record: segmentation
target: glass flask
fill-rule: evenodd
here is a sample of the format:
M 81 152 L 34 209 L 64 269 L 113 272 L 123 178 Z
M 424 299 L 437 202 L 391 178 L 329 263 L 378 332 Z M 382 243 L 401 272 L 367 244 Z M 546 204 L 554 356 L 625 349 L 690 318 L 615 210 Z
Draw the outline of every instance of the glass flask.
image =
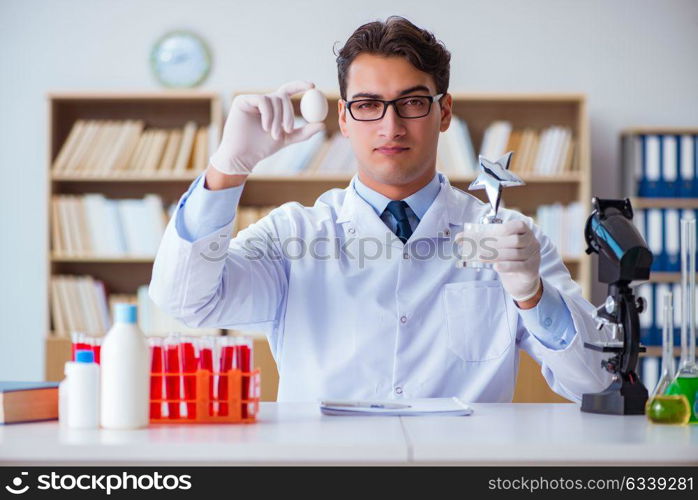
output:
M 677 424 L 682 425 L 687 423 L 691 415 L 691 411 L 688 400 L 684 394 L 666 396 L 665 392 L 675 379 L 675 368 L 673 350 L 673 301 L 672 292 L 667 292 L 663 298 L 663 324 L 662 347 L 662 371 L 659 380 L 646 404 L 645 409 L 646 416 L 651 422 L 659 424 Z
M 665 395 L 675 396 L 684 395 L 688 401 L 690 410 L 689 422 L 698 424 L 698 416 L 695 411 L 696 395 L 698 388 L 698 367 L 695 360 L 695 318 L 696 242 L 696 230 L 695 217 L 682 217 L 681 222 L 681 290 L 682 298 L 681 316 L 682 320 L 681 329 L 681 356 L 678 371 L 673 381 L 665 391 Z

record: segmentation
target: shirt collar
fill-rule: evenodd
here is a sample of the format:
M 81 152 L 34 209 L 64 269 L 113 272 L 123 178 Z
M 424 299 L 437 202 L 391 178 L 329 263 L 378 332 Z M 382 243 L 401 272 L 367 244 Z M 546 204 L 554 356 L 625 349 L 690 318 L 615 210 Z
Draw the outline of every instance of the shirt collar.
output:
M 416 216 L 421 220 L 438 194 L 441 187 L 440 173 L 436 173 L 430 182 L 421 189 L 404 199 Z M 370 188 L 360 181 L 358 175 L 355 175 L 353 186 L 356 193 L 374 209 L 378 216 L 382 214 L 390 201 L 390 199 Z

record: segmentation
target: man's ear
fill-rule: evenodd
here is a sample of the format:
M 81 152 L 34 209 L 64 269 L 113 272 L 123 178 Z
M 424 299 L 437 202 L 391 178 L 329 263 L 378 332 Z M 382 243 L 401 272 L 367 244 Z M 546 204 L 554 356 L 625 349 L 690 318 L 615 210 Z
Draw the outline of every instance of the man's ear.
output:
M 441 98 L 441 103 L 440 107 L 441 111 L 440 132 L 445 132 L 449 128 L 452 116 L 452 98 L 451 94 L 447 93 Z
M 345 103 L 343 99 L 338 99 L 338 122 L 341 132 L 344 137 L 349 137 L 346 124 L 346 108 Z

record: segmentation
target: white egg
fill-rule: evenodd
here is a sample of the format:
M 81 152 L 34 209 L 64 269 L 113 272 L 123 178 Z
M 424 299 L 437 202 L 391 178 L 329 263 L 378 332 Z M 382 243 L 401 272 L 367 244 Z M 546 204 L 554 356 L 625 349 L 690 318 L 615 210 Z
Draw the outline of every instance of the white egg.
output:
M 308 123 L 320 122 L 324 121 L 328 112 L 328 103 L 324 94 L 320 91 L 314 88 L 305 92 L 301 100 L 300 107 L 302 116 Z

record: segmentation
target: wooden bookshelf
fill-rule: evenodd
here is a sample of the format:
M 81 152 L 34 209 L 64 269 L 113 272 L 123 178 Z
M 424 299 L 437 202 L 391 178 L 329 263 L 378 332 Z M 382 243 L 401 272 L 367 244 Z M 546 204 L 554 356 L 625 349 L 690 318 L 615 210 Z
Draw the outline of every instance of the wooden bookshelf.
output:
M 47 160 L 49 176 L 49 200 L 52 194 L 101 193 L 110 198 L 140 197 L 149 193 L 158 193 L 166 204 L 176 202 L 194 178 L 194 172 L 185 175 L 133 174 L 109 175 L 50 175 L 50 167 L 74 122 L 79 119 L 144 119 L 150 127 L 178 127 L 190 119 L 201 125 L 212 124 L 222 130 L 221 102 L 216 94 L 180 91 L 149 93 L 55 93 L 49 95 L 49 156 Z M 590 203 L 590 170 L 587 108 L 585 96 L 577 94 L 491 94 L 455 93 L 454 97 L 454 113 L 466 121 L 476 152 L 480 146 L 486 128 L 495 120 L 509 120 L 515 129 L 530 127 L 539 129 L 552 125 L 569 126 L 577 142 L 574 158 L 575 171 L 561 176 L 524 175 L 526 186 L 506 191 L 505 205 L 515 207 L 527 215 L 533 215 L 540 204 L 581 202 L 587 213 Z M 247 181 L 240 206 L 263 207 L 296 201 L 311 206 L 318 196 L 329 189 L 346 187 L 352 175 L 323 174 L 309 175 L 301 173 L 292 176 L 252 174 Z M 48 251 L 50 274 L 89 274 L 106 282 L 114 293 L 134 293 L 137 286 L 149 282 L 153 257 L 129 257 L 65 256 Z M 549 389 L 540 372 L 540 368 L 526 353 L 522 353 L 515 401 L 526 402 L 566 401 Z M 266 342 L 255 342 L 255 358 L 265 365 L 262 390 L 264 400 L 274 400 L 279 380 Z M 591 286 L 590 256 L 566 256 L 564 262 L 588 299 Z M 47 366 L 51 366 L 51 379 L 61 378 L 66 352 L 66 340 L 49 335 L 47 342 Z M 327 93 L 330 104 L 326 124 L 329 136 L 338 129 L 337 94 Z M 451 184 L 466 191 L 473 176 L 450 177 Z M 475 196 L 483 197 L 483 191 L 474 191 Z M 296 111 L 299 115 L 299 100 L 295 100 Z
M 48 129 L 47 166 L 48 183 L 47 198 L 48 241 L 51 242 L 51 200 L 54 195 L 79 195 L 89 193 L 100 193 L 109 198 L 141 198 L 146 194 L 153 193 L 159 195 L 166 206 L 177 201 L 197 172 L 169 173 L 165 175 L 155 172 L 146 174 L 128 173 L 106 176 L 87 173 L 53 173 L 52 165 L 72 128 L 78 120 L 142 120 L 146 128 L 181 128 L 190 120 L 200 127 L 207 127 L 217 142 L 222 126 L 222 108 L 219 95 L 211 92 L 187 91 L 150 92 L 56 92 L 47 94 Z M 104 281 L 109 293 L 135 294 L 139 285 L 149 284 L 154 256 L 148 255 L 127 257 L 63 254 L 55 253 L 49 245 L 47 256 L 49 273 L 47 286 L 49 298 L 46 308 L 48 321 L 46 328 L 46 376 L 49 381 L 63 379 L 63 365 L 70 355 L 70 343 L 66 332 L 56 332 L 50 313 L 50 280 L 53 275 L 89 275 L 96 279 Z

